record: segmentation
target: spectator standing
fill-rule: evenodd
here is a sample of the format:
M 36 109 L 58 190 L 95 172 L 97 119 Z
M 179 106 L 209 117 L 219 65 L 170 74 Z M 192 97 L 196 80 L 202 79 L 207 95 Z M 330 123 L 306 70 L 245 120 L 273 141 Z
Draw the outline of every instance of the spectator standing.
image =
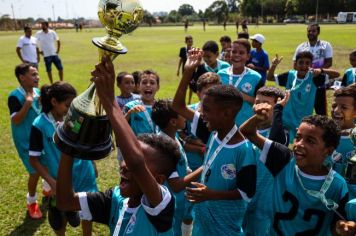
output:
M 24 30 L 25 35 L 21 36 L 18 41 L 16 49 L 17 54 L 20 59 L 23 63 L 27 63 L 34 67 L 38 69 L 38 64 L 40 60 L 39 51 L 37 44 L 37 39 L 34 37 L 32 37 L 32 29 L 30 26 L 26 26 L 25 25 Z
M 59 58 L 58 54 L 60 50 L 60 41 L 58 36 L 55 31 L 49 29 L 48 22 L 42 22 L 41 25 L 42 30 L 36 33 L 36 37 L 39 43 L 41 50 L 41 54 L 43 54 L 46 67 L 47 74 L 51 84 L 53 83 L 52 70 L 52 63 L 55 65 L 58 71 L 60 80 L 63 81 L 63 68 L 60 57 Z M 56 45 L 58 47 L 55 47 L 55 43 Z
M 315 68 L 330 68 L 332 65 L 333 50 L 331 44 L 328 42 L 323 40 L 319 40 L 318 37 L 320 33 L 320 26 L 315 23 L 309 25 L 307 29 L 307 33 L 308 41 L 301 43 L 297 48 L 294 55 L 293 60 L 295 63 L 296 59 L 296 55 L 301 52 L 305 51 L 309 51 L 313 54 L 313 58 L 312 67 Z M 322 87 L 318 87 L 315 99 L 314 107 L 317 114 L 322 115 L 327 115 L 327 106 L 326 91 L 325 86 L 320 86 Z
M 261 34 L 256 34 L 250 37 L 252 41 L 252 47 L 254 48 L 251 52 L 250 60 L 248 63 L 247 67 L 248 67 L 258 72 L 261 76 L 264 84 L 266 80 L 266 73 L 270 66 L 269 64 L 269 60 L 267 52 L 262 48 L 262 44 L 264 43 L 265 39 L 265 37 Z

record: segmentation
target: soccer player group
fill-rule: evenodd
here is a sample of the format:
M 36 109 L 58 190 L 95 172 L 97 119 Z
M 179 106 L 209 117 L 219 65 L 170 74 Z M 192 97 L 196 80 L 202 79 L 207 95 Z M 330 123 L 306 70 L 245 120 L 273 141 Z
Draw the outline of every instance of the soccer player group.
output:
M 249 64 L 251 45 L 247 39 L 237 39 L 219 55 L 219 46 L 213 41 L 206 42 L 201 50 L 188 44 L 186 50 L 186 61 L 178 64 L 183 66 L 182 77 L 173 99 L 156 100 L 155 96 L 160 86 L 160 79 L 157 73 L 151 70 L 134 73 L 121 72 L 116 76 L 112 61 L 105 56 L 92 72 L 92 81 L 96 84 L 97 93 L 109 119 L 116 139 L 120 177 L 120 184 L 103 192 L 97 191 L 96 180 L 97 172 L 93 161 L 86 161 L 61 153 L 52 141 L 57 123 L 62 122 L 76 93 L 72 85 L 61 81 L 37 90 L 39 78 L 36 68 L 28 64 L 17 65 L 15 72 L 20 86 L 11 93 L 8 100 L 13 138 L 20 157 L 30 174 L 27 202 L 31 218 L 41 218 L 42 214 L 37 203 L 36 186 L 40 175 L 50 187 L 49 222 L 57 235 L 64 235 L 67 222 L 77 227 L 82 219 L 83 235 L 91 235 L 91 221 L 109 225 L 111 235 L 269 235 L 356 235 L 356 185 L 344 179 L 347 164 L 356 151 L 349 136 L 355 127 L 356 111 L 356 50 L 350 53 L 351 68 L 346 71 L 342 84 L 335 87 L 332 103 L 331 117 L 312 114 L 317 88 L 332 79 L 338 80 L 339 73 L 332 69 L 312 69 L 313 53 L 306 51 L 297 53 L 293 69 L 275 76 L 274 72 L 281 59 L 278 55 L 272 60 L 270 69 L 263 74 L 266 79 L 274 81 L 287 90 L 271 86 L 264 86 L 265 81 L 259 72 L 264 70 Z M 199 103 L 186 105 L 186 96 L 189 89 L 198 95 Z M 120 96 L 115 96 L 115 82 L 121 91 Z M 192 41 L 192 37 L 187 37 L 186 42 Z

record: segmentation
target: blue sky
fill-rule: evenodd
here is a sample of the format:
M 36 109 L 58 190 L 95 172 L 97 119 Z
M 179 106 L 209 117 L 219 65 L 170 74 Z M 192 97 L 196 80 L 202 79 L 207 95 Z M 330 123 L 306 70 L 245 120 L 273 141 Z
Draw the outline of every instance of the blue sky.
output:
M 97 17 L 96 13 L 98 0 L 0 0 L 0 15 L 9 14 L 12 16 L 12 10 L 11 5 L 13 5 L 15 16 L 17 18 L 25 18 L 30 17 L 37 18 L 41 17 L 46 18 L 50 17 L 53 18 L 53 13 L 52 6 L 54 6 L 54 14 L 56 19 L 59 16 L 63 18 L 74 18 L 78 17 L 95 18 Z M 151 12 L 165 11 L 169 12 L 171 10 L 178 9 L 179 6 L 185 3 L 191 4 L 197 12 L 200 9 L 204 10 L 215 0 L 189 0 L 191 1 L 183 0 L 140 0 L 144 8 L 145 9 Z

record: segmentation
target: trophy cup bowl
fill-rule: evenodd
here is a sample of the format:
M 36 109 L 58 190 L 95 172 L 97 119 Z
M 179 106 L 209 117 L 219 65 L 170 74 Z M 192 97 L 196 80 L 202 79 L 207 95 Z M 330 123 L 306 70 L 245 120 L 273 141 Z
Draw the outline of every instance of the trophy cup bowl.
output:
M 90 160 L 96 160 L 104 158 L 109 155 L 113 149 L 112 138 L 111 136 L 112 132 L 110 123 L 104 111 L 96 94 L 95 85 L 91 84 L 88 89 L 74 99 L 71 105 L 64 121 L 58 126 L 54 137 L 54 141 L 61 152 L 79 159 Z M 103 37 L 93 38 L 92 42 L 99 49 L 99 62 L 104 55 L 108 56 L 113 60 L 120 54 L 127 54 L 127 49 L 117 40 L 124 34 L 129 33 L 136 29 L 143 18 L 143 10 L 138 0 L 100 0 L 98 8 L 98 13 L 99 19 L 105 28 L 108 34 Z

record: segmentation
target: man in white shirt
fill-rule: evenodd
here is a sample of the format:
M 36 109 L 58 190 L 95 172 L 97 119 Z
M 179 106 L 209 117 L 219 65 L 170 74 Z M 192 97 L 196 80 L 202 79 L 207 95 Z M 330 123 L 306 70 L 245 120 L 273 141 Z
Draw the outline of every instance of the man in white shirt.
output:
M 17 54 L 20 59 L 23 63 L 27 63 L 31 64 L 31 66 L 38 68 L 38 64 L 40 60 L 39 51 L 37 44 L 37 39 L 34 37 L 32 37 L 32 29 L 30 26 L 26 26 L 25 25 L 24 30 L 25 35 L 21 36 L 18 41 L 16 49 Z
M 293 60 L 295 62 L 296 55 L 301 52 L 305 51 L 309 51 L 313 54 L 313 58 L 312 67 L 315 68 L 330 68 L 332 65 L 333 49 L 329 42 L 317 39 L 320 33 L 320 26 L 315 23 L 309 25 L 307 29 L 307 33 L 308 41 L 301 43 L 297 48 L 294 55 Z M 322 115 L 327 115 L 327 106 L 326 91 L 325 87 L 319 87 L 316 94 L 314 107 L 317 114 Z
M 60 42 L 58 37 L 55 31 L 49 29 L 48 22 L 42 22 L 41 25 L 42 30 L 36 33 L 36 37 L 40 46 L 41 50 L 41 54 L 43 54 L 46 67 L 47 74 L 51 84 L 53 83 L 52 70 L 52 63 L 55 65 L 58 70 L 60 80 L 63 81 L 63 67 L 61 61 L 61 60 L 58 55 L 58 54 L 60 50 Z M 55 47 L 55 42 L 56 44 L 57 47 Z

